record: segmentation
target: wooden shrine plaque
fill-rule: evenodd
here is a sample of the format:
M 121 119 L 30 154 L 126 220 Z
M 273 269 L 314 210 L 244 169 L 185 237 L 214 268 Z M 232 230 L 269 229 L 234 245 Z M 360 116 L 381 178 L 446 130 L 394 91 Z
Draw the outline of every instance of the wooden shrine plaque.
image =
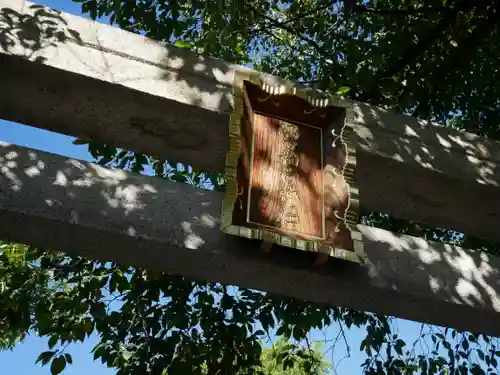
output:
M 311 100 L 296 95 L 276 93 L 277 88 L 269 88 L 243 79 L 235 91 L 235 110 L 231 116 L 230 131 L 230 146 L 226 161 L 227 188 L 222 207 L 222 232 L 273 243 L 302 250 L 313 251 L 361 263 L 364 257 L 360 233 L 356 230 L 358 199 L 353 177 L 355 162 L 355 149 L 352 144 L 353 133 L 346 120 L 347 106 L 331 105 L 327 101 L 311 104 Z

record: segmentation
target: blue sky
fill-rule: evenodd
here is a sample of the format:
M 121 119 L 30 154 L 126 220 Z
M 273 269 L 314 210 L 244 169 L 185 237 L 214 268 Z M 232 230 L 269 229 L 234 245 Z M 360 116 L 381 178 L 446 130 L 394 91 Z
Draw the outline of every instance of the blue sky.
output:
M 72 144 L 73 138 L 29 127 L 0 120 L 0 141 L 11 143 L 80 159 L 92 160 L 85 146 L 76 146 Z M 0 352 L 0 374 L 5 375 L 16 375 L 20 374 L 41 375 L 51 374 L 48 366 L 42 367 L 34 362 L 41 351 L 47 350 L 47 338 L 28 337 L 23 343 L 19 345 L 11 352 Z M 107 368 L 99 362 L 94 362 L 90 351 L 98 338 L 94 337 L 84 343 L 74 345 L 68 349 L 73 358 L 73 365 L 68 366 L 63 374 L 70 375 L 105 375 L 114 374 L 113 370 Z M 337 370 L 339 374 L 357 375 L 361 373 L 360 365 L 365 359 L 364 353 L 359 353 L 359 345 L 364 336 L 364 331 L 359 329 L 352 329 L 346 332 L 347 340 L 351 346 L 350 358 L 343 360 Z M 37 3 L 68 12 L 74 14 L 80 15 L 80 4 L 67 0 L 44 0 Z M 398 320 L 397 323 L 400 333 L 407 342 L 417 339 L 421 324 L 406 321 Z M 313 332 L 311 340 L 335 339 L 339 332 L 338 327 L 333 326 L 322 332 Z M 338 362 L 346 353 L 345 344 L 340 340 L 336 347 L 334 355 L 334 363 Z M 331 350 L 326 357 L 331 360 Z

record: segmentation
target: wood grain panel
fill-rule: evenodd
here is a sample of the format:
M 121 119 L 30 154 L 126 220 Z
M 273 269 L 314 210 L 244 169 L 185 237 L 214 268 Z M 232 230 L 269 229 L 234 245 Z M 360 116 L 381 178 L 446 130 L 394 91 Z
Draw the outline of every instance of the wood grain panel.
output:
M 323 202 L 322 141 L 322 132 L 320 128 L 297 124 L 261 114 L 255 114 L 253 123 L 254 133 L 252 155 L 252 165 L 250 187 L 250 196 L 247 219 L 251 223 L 273 228 L 296 237 L 307 239 L 325 239 Z

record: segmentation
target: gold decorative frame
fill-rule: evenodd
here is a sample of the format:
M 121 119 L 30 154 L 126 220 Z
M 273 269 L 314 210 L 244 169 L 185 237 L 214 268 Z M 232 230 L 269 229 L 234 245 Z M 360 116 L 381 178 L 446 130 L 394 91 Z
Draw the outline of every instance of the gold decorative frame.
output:
M 356 152 L 355 137 L 353 125 L 353 110 L 350 102 L 334 97 L 325 97 L 315 90 L 297 88 L 291 84 L 275 85 L 268 85 L 259 73 L 244 71 L 235 71 L 233 90 L 234 107 L 230 115 L 229 132 L 229 148 L 225 163 L 225 175 L 227 182 L 225 194 L 222 202 L 221 217 L 221 232 L 249 239 L 264 241 L 267 245 L 275 244 L 304 251 L 315 252 L 322 255 L 321 264 L 329 257 L 339 258 L 358 263 L 365 263 L 365 255 L 361 234 L 357 229 L 357 225 L 359 205 L 359 190 L 355 187 L 354 174 L 356 163 Z M 233 224 L 233 208 L 241 191 L 238 191 L 237 174 L 238 159 L 241 153 L 241 120 L 244 108 L 244 80 L 256 85 L 271 95 L 290 94 L 306 100 L 317 109 L 330 106 L 342 107 L 346 111 L 344 123 L 340 137 L 345 144 L 347 152 L 346 163 L 342 171 L 342 175 L 348 186 L 349 196 L 349 206 L 343 219 L 346 226 L 350 232 L 354 251 L 336 248 L 330 245 L 324 245 L 321 240 L 300 240 L 268 230 L 257 228 L 249 228 Z

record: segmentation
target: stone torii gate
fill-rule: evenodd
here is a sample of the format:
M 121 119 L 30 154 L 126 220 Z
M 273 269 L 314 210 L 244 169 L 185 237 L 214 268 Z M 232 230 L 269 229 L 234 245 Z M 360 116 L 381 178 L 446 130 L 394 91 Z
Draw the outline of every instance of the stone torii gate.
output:
M 263 255 L 254 243 L 223 234 L 219 227 L 222 193 L 198 189 L 191 186 L 130 173 L 0 142 L 0 238 L 98 259 L 108 260 L 300 298 L 493 335 L 500 335 L 500 258 L 358 224 L 367 260 L 365 265 L 330 262 L 319 268 L 303 262 L 300 252 L 275 251 Z M 227 150 L 229 115 L 234 105 L 232 93 L 235 72 L 257 72 L 171 46 L 164 45 L 138 35 L 19 0 L 0 0 L 0 118 L 86 139 L 93 139 L 135 151 L 177 161 L 211 171 L 223 172 Z M 357 159 L 356 180 L 363 208 L 406 218 L 500 242 L 500 147 L 496 142 L 361 103 L 352 103 Z M 269 84 L 292 85 L 281 78 L 259 74 Z

